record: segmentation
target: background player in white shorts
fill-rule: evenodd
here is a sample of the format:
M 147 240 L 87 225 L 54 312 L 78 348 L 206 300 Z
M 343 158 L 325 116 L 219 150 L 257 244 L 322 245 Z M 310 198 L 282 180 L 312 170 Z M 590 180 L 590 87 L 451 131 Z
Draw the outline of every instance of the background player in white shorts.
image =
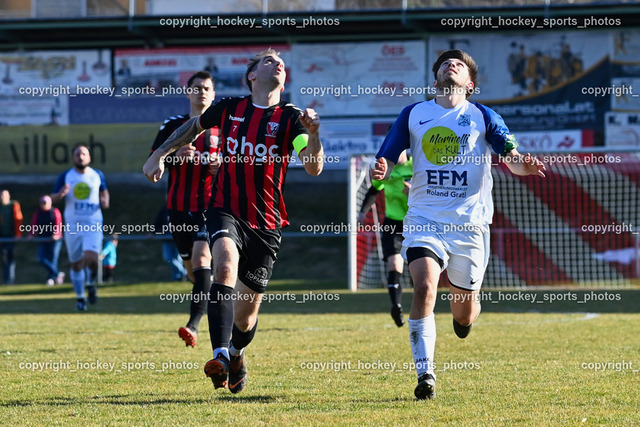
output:
M 97 303 L 97 292 L 94 280 L 97 272 L 99 256 L 102 250 L 103 230 L 103 218 L 101 209 L 109 208 L 109 194 L 103 172 L 90 167 L 91 157 L 88 146 L 84 144 L 77 144 L 72 151 L 74 167 L 61 174 L 55 184 L 51 198 L 55 203 L 65 198 L 64 220 L 63 225 L 65 229 L 64 239 L 71 265 L 70 277 L 77 296 L 77 303 L 76 308 L 80 311 L 87 311 L 87 301 L 85 297 L 85 280 L 88 284 L 87 289 L 90 304 Z M 84 271 L 88 266 L 88 272 Z
M 418 385 L 414 392 L 418 399 L 434 398 L 435 393 L 434 354 L 436 334 L 434 314 L 438 280 L 441 272 L 446 269 L 451 286 L 450 306 L 454 319 L 454 330 L 461 339 L 467 336 L 473 322 L 480 313 L 478 295 L 489 256 L 489 225 L 493 215 L 491 164 L 491 151 L 500 156 L 512 173 L 519 175 L 536 175 L 544 177 L 545 166 L 536 158 L 516 152 L 517 143 L 499 115 L 487 107 L 467 100 L 476 86 L 478 69 L 473 59 L 466 53 L 459 50 L 450 50 L 442 53 L 433 66 L 437 94 L 435 99 L 410 105 L 403 110 L 379 150 L 372 176 L 376 180 L 384 179 L 391 171 L 401 152 L 409 147 L 413 155 L 414 172 L 409 197 L 409 210 L 404 222 L 403 256 L 407 259 L 414 284 L 414 294 L 409 321 L 411 347 L 418 376 Z

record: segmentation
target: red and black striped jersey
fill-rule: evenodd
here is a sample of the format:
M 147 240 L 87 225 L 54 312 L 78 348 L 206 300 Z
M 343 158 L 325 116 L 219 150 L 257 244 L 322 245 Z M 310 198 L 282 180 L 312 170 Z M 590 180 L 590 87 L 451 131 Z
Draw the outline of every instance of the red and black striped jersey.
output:
M 212 177 L 208 170 L 208 161 L 211 155 L 219 151 L 218 128 L 214 127 L 206 130 L 191 144 L 195 145 L 196 150 L 193 161 L 180 162 L 174 152 L 165 158 L 165 167 L 169 174 L 167 207 L 172 210 L 187 212 L 201 212 L 207 209 L 211 197 Z M 189 119 L 189 115 L 180 115 L 166 119 L 157 135 L 151 150 L 152 153 L 165 142 L 171 134 Z
M 299 120 L 300 110 L 292 104 L 284 101 L 268 108 L 261 108 L 253 104 L 251 96 L 240 98 L 225 98 L 208 108 L 200 118 L 200 125 L 203 129 L 219 125 L 222 162 L 212 190 L 210 207 L 221 208 L 246 221 L 251 227 L 259 229 L 277 229 L 289 224 L 283 197 L 283 189 L 288 166 L 293 150 L 293 141 L 297 136 L 308 133 Z

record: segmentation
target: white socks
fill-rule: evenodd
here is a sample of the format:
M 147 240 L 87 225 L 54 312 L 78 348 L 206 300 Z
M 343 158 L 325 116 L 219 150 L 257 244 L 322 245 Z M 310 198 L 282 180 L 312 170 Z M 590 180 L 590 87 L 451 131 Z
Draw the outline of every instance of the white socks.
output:
M 410 332 L 410 339 L 411 347 L 418 378 L 427 372 L 435 376 L 434 369 L 434 356 L 436 336 L 436 331 L 435 318 L 434 313 L 422 319 L 408 319 L 408 323 Z
M 231 356 L 238 356 L 242 354 L 244 350 L 245 349 L 241 349 L 239 350 L 234 348 L 233 344 L 230 344 L 229 352 Z
M 218 348 L 214 349 L 214 353 L 213 359 L 217 358 L 220 354 L 224 356 L 228 360 L 230 360 L 229 349 L 224 347 L 220 347 L 222 348 Z
M 74 290 L 76 293 L 78 299 L 85 298 L 84 294 L 85 292 L 85 270 L 76 271 L 72 269 L 70 272 L 70 276 L 73 286 Z

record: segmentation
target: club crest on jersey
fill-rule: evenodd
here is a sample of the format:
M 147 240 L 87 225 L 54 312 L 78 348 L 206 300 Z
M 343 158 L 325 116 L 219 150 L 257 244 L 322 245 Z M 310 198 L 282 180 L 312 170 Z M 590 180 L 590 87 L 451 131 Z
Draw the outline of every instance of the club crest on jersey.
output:
M 458 125 L 461 126 L 470 126 L 470 115 L 466 114 L 463 114 L 458 117 Z
M 279 129 L 279 123 L 275 122 L 268 122 L 267 125 L 267 132 L 266 136 L 275 137 Z

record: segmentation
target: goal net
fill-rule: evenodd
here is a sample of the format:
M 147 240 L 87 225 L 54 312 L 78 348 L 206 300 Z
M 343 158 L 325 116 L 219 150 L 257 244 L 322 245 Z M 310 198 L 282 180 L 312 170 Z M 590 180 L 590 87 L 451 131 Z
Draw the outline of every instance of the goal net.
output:
M 496 157 L 492 168 L 493 184 L 494 215 L 491 230 L 491 255 L 485 275 L 483 287 L 511 287 L 569 285 L 594 286 L 622 286 L 638 282 L 640 275 L 640 152 L 593 152 L 589 153 L 535 154 L 547 165 L 546 178 L 515 176 Z M 375 160 L 373 155 L 352 156 L 350 167 L 349 211 L 351 227 L 355 232 L 350 233 L 350 288 L 354 290 L 384 286 L 386 274 L 380 251 L 379 236 L 371 227 L 384 219 L 384 199 L 381 194 L 364 224 L 357 225 L 357 214 L 370 184 L 369 169 Z M 410 282 L 405 268 L 405 285 Z
M 375 162 L 375 155 L 366 155 L 352 156 L 350 160 L 349 185 L 349 219 L 351 232 L 349 236 L 349 262 L 350 276 L 349 285 L 351 290 L 387 287 L 387 270 L 382 254 L 380 226 L 384 220 L 385 208 L 384 190 L 378 193 L 375 203 L 367 214 L 364 222 L 358 224 L 357 217 L 367 192 L 371 186 L 371 175 L 369 171 Z M 400 283 L 405 288 L 411 285 L 411 280 L 406 261 Z

